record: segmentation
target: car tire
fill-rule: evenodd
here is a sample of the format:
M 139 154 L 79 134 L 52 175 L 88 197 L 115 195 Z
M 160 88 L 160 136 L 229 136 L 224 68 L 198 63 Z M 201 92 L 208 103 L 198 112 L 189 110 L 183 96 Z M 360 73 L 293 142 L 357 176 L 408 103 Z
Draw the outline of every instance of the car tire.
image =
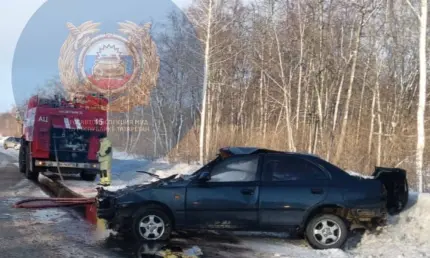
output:
M 134 214 L 132 224 L 132 233 L 135 239 L 142 241 L 163 241 L 169 239 L 172 231 L 172 220 L 162 208 L 157 206 L 148 206 L 140 209 Z
M 322 249 L 341 248 L 347 239 L 348 235 L 348 230 L 346 224 L 343 219 L 335 215 L 329 214 L 319 214 L 314 217 L 310 220 L 306 226 L 305 235 L 306 239 L 313 248 L 318 249 Z

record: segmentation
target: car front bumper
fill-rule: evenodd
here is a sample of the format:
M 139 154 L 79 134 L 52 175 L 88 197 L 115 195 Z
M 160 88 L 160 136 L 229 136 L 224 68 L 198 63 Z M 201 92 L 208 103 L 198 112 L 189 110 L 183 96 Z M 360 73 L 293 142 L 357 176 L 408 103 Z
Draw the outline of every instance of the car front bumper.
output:
M 100 189 L 96 198 L 97 212 L 97 217 L 103 219 L 107 221 L 107 227 L 116 231 L 120 231 L 120 229 L 129 228 L 131 222 L 130 219 L 131 218 L 136 206 L 128 204 L 117 203 L 117 201 L 115 193 L 102 190 L 101 192 Z

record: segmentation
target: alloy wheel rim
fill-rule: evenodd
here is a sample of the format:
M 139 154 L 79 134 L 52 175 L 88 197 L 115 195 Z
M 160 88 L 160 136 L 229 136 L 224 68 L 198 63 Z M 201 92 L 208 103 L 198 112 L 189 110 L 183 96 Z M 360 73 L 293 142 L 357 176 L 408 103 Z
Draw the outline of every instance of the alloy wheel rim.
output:
M 323 245 L 328 246 L 333 245 L 338 242 L 341 236 L 342 232 L 338 223 L 332 220 L 328 219 L 323 219 L 316 223 L 313 229 L 313 235 L 316 241 Z
M 142 237 L 147 240 L 158 240 L 163 235 L 165 230 L 165 226 L 164 222 L 159 216 L 153 215 L 148 215 L 146 216 L 140 220 L 139 225 L 139 232 Z

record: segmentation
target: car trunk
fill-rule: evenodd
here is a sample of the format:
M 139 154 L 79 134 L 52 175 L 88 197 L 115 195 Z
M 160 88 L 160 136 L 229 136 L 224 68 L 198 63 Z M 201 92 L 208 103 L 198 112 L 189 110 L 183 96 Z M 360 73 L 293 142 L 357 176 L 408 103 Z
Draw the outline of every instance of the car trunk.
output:
M 376 167 L 374 172 L 372 176 L 383 184 L 385 188 L 387 196 L 387 209 L 390 214 L 396 214 L 402 211 L 405 207 L 408 201 L 408 190 L 409 190 L 406 172 L 404 169 L 396 168 Z

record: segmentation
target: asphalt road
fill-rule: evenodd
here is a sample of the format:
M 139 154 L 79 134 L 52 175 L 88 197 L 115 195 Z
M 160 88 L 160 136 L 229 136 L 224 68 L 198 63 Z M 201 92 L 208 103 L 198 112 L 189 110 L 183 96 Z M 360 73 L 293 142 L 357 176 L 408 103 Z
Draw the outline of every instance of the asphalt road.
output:
M 28 180 L 20 173 L 16 165 L 16 159 L 0 152 L 0 257 L 72 257 L 125 257 L 120 256 L 103 246 L 104 244 L 97 235 L 92 227 L 71 210 L 52 209 L 46 210 L 38 210 L 16 209 L 12 207 L 16 201 L 37 196 L 42 197 L 45 195 L 39 186 Z

